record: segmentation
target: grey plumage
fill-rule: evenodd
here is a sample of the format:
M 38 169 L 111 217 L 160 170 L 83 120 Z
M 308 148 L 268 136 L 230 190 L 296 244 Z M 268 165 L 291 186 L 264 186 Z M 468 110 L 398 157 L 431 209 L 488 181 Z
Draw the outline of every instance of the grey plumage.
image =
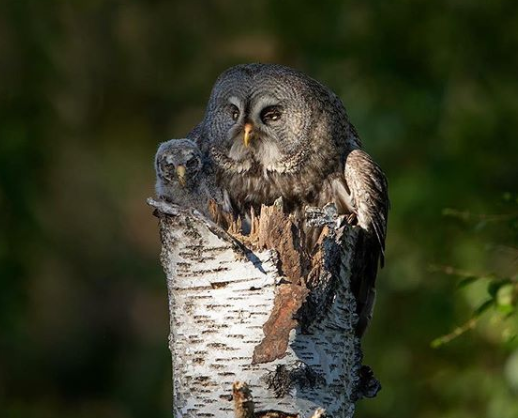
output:
M 209 202 L 214 201 L 224 212 L 231 212 L 230 201 L 227 193 L 216 186 L 214 171 L 209 159 L 204 158 L 198 146 L 192 141 L 188 139 L 172 139 L 160 144 L 155 157 L 156 189 L 157 197 L 164 199 L 181 206 L 195 209 L 209 217 L 215 217 Z
M 194 130 L 202 148 L 211 155 L 216 167 L 218 184 L 229 192 L 233 205 L 242 215 L 252 207 L 257 211 L 261 204 L 271 205 L 278 197 L 282 197 L 287 211 L 299 214 L 305 205 L 316 205 L 321 207 L 330 202 L 335 203 L 340 214 L 352 214 L 362 231 L 357 256 L 361 258 L 359 273 L 354 285 L 360 318 L 358 333 L 362 334 L 369 319 L 374 299 L 374 285 L 379 261 L 383 265 L 389 203 L 387 183 L 384 173 L 366 152 L 361 149 L 362 145 L 354 126 L 350 123 L 342 102 L 330 89 L 302 73 L 284 66 L 268 64 L 249 64 L 234 67 L 224 72 L 215 83 L 202 124 Z

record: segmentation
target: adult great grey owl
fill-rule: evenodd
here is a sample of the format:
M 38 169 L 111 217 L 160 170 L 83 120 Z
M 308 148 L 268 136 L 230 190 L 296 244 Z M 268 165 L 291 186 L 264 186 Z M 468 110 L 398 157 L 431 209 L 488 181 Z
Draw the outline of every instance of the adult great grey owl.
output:
M 172 139 L 160 144 L 155 157 L 156 184 L 155 188 L 157 196 L 180 206 L 195 209 L 206 216 L 214 218 L 215 214 L 211 202 L 216 203 L 223 212 L 229 213 L 231 210 L 229 197 L 226 193 L 216 186 L 214 173 L 210 163 L 202 154 L 198 146 L 192 141 L 188 139 Z
M 217 168 L 218 185 L 229 192 L 233 206 L 242 214 L 252 207 L 258 209 L 261 204 L 271 205 L 278 197 L 282 197 L 287 211 L 298 213 L 307 205 L 323 207 L 327 203 L 334 202 L 340 214 L 351 214 L 363 232 L 361 242 L 362 271 L 353 285 L 357 298 L 359 318 L 358 333 L 362 334 L 370 318 L 374 297 L 374 285 L 379 262 L 383 267 L 389 203 L 387 181 L 383 172 L 367 153 L 362 150 L 362 145 L 341 101 L 330 89 L 304 74 L 288 67 L 271 64 L 247 64 L 230 68 L 218 78 L 213 88 L 203 122 L 195 131 L 203 148 L 210 154 Z

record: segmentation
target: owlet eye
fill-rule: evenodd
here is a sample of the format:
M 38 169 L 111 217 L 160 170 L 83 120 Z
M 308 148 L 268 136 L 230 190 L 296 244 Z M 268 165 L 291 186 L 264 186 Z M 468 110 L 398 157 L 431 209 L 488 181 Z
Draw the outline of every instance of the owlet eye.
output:
M 240 114 L 239 110 L 236 105 L 231 105 L 230 108 L 232 118 L 235 122 L 239 118 L 239 114 Z
M 186 167 L 191 170 L 197 168 L 198 165 L 198 161 L 196 157 L 191 157 L 186 163 Z
M 261 120 L 266 124 L 277 121 L 281 118 L 282 114 L 282 108 L 279 106 L 269 106 L 265 108 L 264 108 L 261 113 Z

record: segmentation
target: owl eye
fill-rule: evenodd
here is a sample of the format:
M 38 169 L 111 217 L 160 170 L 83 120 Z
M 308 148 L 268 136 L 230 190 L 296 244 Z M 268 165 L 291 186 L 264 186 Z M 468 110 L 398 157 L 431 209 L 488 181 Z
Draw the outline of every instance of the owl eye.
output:
M 266 124 L 277 121 L 281 118 L 282 112 L 282 108 L 279 106 L 268 106 L 261 111 L 261 120 Z
M 230 108 L 231 115 L 233 120 L 236 121 L 239 117 L 240 113 L 239 110 L 236 105 L 231 105 Z
M 196 157 L 191 157 L 186 163 L 186 168 L 191 169 L 197 168 L 198 164 L 198 161 Z

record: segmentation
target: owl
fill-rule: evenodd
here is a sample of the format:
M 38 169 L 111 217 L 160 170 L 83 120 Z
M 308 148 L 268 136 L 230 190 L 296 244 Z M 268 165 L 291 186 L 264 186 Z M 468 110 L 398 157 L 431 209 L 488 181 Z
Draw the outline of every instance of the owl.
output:
M 383 266 L 389 204 L 387 180 L 382 170 L 362 148 L 362 144 L 354 127 L 350 122 L 341 100 L 326 86 L 302 73 L 284 66 L 272 64 L 247 64 L 230 68 L 217 79 L 210 96 L 203 122 L 193 131 L 203 149 L 210 154 L 216 168 L 217 183 L 229 192 L 232 204 L 241 215 L 253 207 L 257 212 L 262 204 L 269 205 L 282 196 L 286 211 L 299 215 L 306 205 L 322 207 L 329 203 L 335 204 L 339 214 L 345 214 L 361 228 L 362 234 L 357 254 L 360 273 L 353 284 L 358 303 L 359 323 L 357 329 L 361 336 L 370 319 L 374 298 L 374 286 L 379 264 Z
M 198 146 L 192 141 L 188 139 L 173 139 L 161 143 L 155 156 L 156 188 L 157 197 L 178 205 L 184 207 L 195 209 L 216 221 L 218 210 L 230 214 L 232 210 L 228 194 L 216 186 L 215 177 L 210 159 L 204 158 Z

